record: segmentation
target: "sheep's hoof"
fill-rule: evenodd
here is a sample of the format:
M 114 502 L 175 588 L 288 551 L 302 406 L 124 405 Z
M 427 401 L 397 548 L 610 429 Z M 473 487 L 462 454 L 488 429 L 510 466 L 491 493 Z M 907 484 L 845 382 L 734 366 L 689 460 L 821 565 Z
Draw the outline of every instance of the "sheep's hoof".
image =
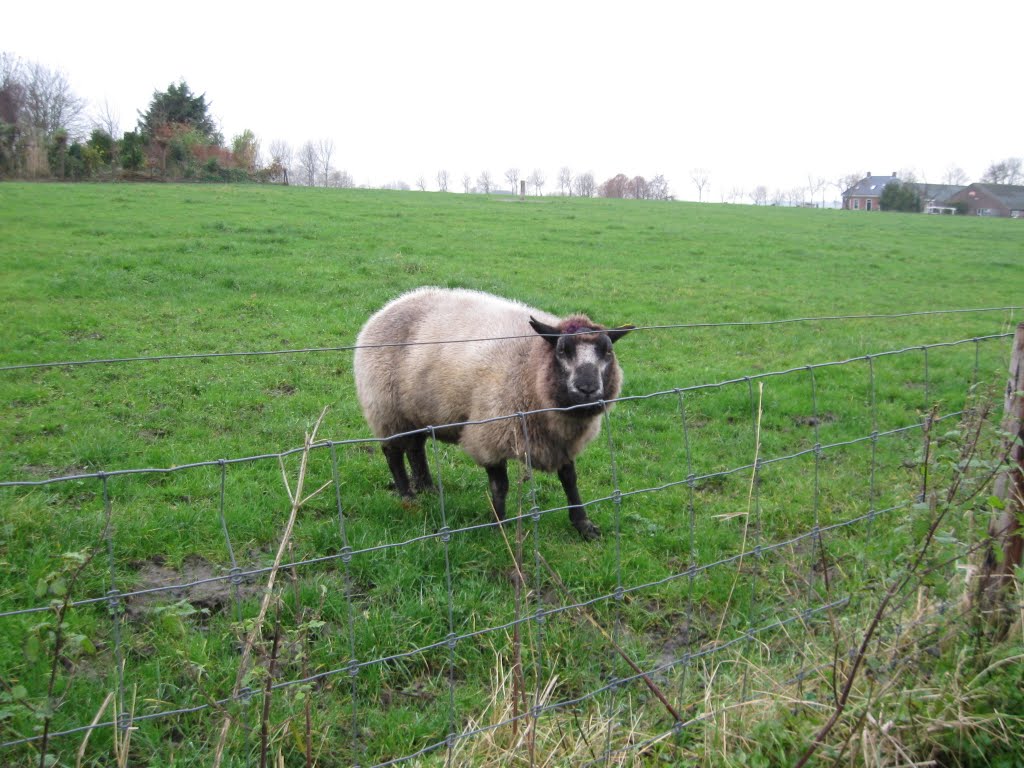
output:
M 574 525 L 585 541 L 590 541 L 598 540 L 601 536 L 600 528 L 588 518 L 579 521 L 575 521 Z

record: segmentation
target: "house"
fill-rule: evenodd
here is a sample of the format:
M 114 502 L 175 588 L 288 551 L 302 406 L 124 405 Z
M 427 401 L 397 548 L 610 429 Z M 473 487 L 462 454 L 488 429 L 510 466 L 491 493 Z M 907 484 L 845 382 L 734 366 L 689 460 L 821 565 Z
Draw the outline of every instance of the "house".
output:
M 873 177 L 869 171 L 866 177 L 844 192 L 842 196 L 844 209 L 853 210 L 880 210 L 880 200 L 882 192 L 886 186 L 894 181 L 898 181 L 896 171 L 889 177 Z
M 969 215 L 1007 217 L 1011 218 L 1024 219 L 1024 186 L 973 183 L 949 198 L 948 205 L 961 204 Z

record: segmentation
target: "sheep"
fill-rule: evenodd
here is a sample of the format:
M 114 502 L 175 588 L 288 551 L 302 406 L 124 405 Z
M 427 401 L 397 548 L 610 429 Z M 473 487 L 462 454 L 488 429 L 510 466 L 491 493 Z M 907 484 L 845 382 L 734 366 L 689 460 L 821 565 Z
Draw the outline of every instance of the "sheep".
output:
M 508 487 L 507 460 L 527 461 L 533 469 L 557 473 L 568 500 L 570 520 L 586 541 L 600 537 L 600 529 L 588 518 L 578 491 L 575 458 L 599 433 L 603 413 L 620 393 L 622 373 L 611 346 L 635 326 L 607 329 L 581 314 L 562 319 L 515 301 L 473 290 L 423 287 L 399 296 L 370 317 L 358 335 L 353 367 L 358 398 L 370 428 L 379 439 L 398 494 L 407 499 L 434 486 L 424 448 L 430 434 L 444 442 L 457 443 L 487 474 L 495 516 L 503 521 Z M 520 418 L 468 423 L 525 413 L 526 435 Z M 406 456 L 412 473 L 411 482 L 404 465 Z M 457 343 L 435 342 L 471 339 Z

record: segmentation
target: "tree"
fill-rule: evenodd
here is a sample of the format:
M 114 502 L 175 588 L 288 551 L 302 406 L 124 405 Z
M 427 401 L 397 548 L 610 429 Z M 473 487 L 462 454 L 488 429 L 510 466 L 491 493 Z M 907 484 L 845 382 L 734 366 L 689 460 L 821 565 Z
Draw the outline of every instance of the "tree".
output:
M 317 147 L 317 154 L 322 171 L 322 177 L 324 181 L 324 186 L 328 186 L 331 168 L 330 163 L 334 148 L 334 140 L 328 138 L 319 140 Z
M 437 172 L 437 183 L 440 191 L 445 192 L 448 190 L 449 175 L 448 171 L 442 169 Z
M 511 191 L 513 194 L 517 194 L 519 190 L 519 186 L 520 172 L 518 168 L 509 168 L 504 175 L 505 179 L 509 182 Z
M 172 83 L 165 92 L 155 91 L 148 110 L 139 116 L 139 131 L 147 139 L 152 138 L 160 127 L 171 124 L 186 125 L 196 132 L 208 143 L 218 145 L 222 144 L 222 139 L 209 112 L 209 105 L 206 101 L 205 94 L 194 95 L 186 82 L 182 80 L 176 85 Z
M 767 204 L 768 196 L 768 191 L 766 186 L 762 185 L 758 185 L 749 195 L 754 205 L 759 205 L 763 206 Z
M 319 165 L 319 157 L 317 146 L 311 141 L 306 141 L 299 150 L 297 159 L 302 178 L 307 186 L 315 186 L 316 178 Z
M 488 171 L 484 170 L 480 174 L 477 180 L 477 186 L 480 192 L 484 194 L 490 194 L 492 183 L 491 177 Z
M 702 168 L 696 168 L 691 170 L 690 177 L 698 190 L 698 201 L 701 202 L 704 189 L 708 183 L 709 179 L 709 171 Z
M 944 177 L 944 183 L 948 185 L 961 186 L 967 185 L 968 177 L 965 171 L 959 167 L 951 165 L 946 170 Z
M 559 172 L 558 181 L 562 196 L 567 195 L 571 196 L 572 192 L 573 178 L 573 174 L 568 166 L 563 166 Z
M 417 178 L 416 185 L 418 190 L 425 193 L 427 185 L 425 177 L 421 175 Z
M 534 169 L 529 178 L 529 183 L 534 189 L 536 196 L 542 196 L 542 189 L 546 181 L 546 177 L 540 169 Z
M 349 189 L 354 187 L 354 182 L 350 174 L 343 170 L 335 170 L 330 173 L 328 182 L 328 186 L 334 188 Z
M 594 178 L 592 172 L 587 172 L 582 174 L 577 175 L 573 184 L 576 194 L 581 197 L 592 197 L 596 190 Z
M 817 177 L 810 174 L 808 176 L 808 195 L 812 202 L 819 191 L 822 195 L 822 208 L 825 204 L 824 193 L 827 183 L 825 179 L 821 177 Z
M 667 200 L 671 199 L 667 181 L 663 175 L 659 174 L 648 181 L 648 191 L 650 199 L 657 200 Z
M 903 182 L 895 180 L 885 185 L 879 200 L 881 211 L 897 211 L 918 213 L 922 210 L 921 199 L 916 186 L 913 182 Z
M 464 193 L 469 194 L 472 189 L 472 180 L 469 174 L 464 174 L 462 181 L 463 185 Z
M 254 173 L 260 165 L 260 144 L 253 131 L 246 128 L 241 134 L 235 136 L 232 141 L 232 151 L 236 167 L 240 168 L 250 173 Z
M 991 164 L 981 178 L 981 183 L 1013 185 L 1021 184 L 1024 180 L 1024 163 L 1021 158 L 1007 158 L 1007 159 Z
M 73 138 L 81 129 L 81 117 L 85 107 L 85 101 L 74 94 L 65 74 L 58 70 L 52 71 L 38 63 L 31 63 L 27 66 L 24 88 L 23 121 L 33 131 L 44 136 L 49 136 L 59 131 L 64 131 Z
M 645 200 L 650 198 L 649 187 L 647 180 L 642 176 L 638 175 L 631 179 L 627 188 L 627 196 L 640 200 Z
M 627 196 L 630 181 L 624 174 L 620 173 L 614 177 L 603 182 L 598 188 L 597 193 L 599 196 L 607 198 L 622 198 Z
M 288 175 L 289 168 L 291 167 L 294 153 L 290 145 L 284 140 L 276 139 L 271 142 L 269 149 L 271 163 L 269 169 L 269 175 L 272 180 L 282 180 L 286 186 L 289 182 Z
M 118 152 L 120 159 L 121 167 L 130 171 L 139 171 L 143 166 L 145 161 L 144 140 L 138 132 L 134 131 L 124 132 L 119 143 Z

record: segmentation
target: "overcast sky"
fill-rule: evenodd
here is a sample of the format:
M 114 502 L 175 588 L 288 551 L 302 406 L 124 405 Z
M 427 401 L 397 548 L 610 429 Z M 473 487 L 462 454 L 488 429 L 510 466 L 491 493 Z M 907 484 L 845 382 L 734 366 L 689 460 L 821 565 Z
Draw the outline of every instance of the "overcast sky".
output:
M 278 138 L 297 148 L 307 140 L 334 139 L 334 167 L 347 170 L 358 184 L 435 182 L 438 169 L 448 169 L 451 189 L 462 190 L 461 178 L 488 170 L 496 181 L 511 167 L 544 171 L 551 192 L 560 167 L 592 172 L 598 182 L 616 174 L 665 175 L 677 198 L 697 199 L 690 170 L 705 167 L 711 178 L 703 198 L 715 200 L 734 188 L 806 186 L 808 174 L 834 181 L 849 173 L 883 175 L 909 168 L 928 181 L 941 182 L 950 166 L 960 166 L 975 181 L 993 161 L 1024 155 L 1024 107 L 1020 93 L 1024 1 L 963 2 L 890 0 L 739 2 L 578 2 L 547 0 L 305 3 L 95 3 L 57 1 L 43 4 L 8 3 L 3 15 L 0 49 L 62 71 L 95 115 L 105 101 L 119 117 L 121 129 L 130 131 L 157 91 L 183 79 L 195 93 L 204 93 L 227 140 L 249 127 L 265 147 Z

